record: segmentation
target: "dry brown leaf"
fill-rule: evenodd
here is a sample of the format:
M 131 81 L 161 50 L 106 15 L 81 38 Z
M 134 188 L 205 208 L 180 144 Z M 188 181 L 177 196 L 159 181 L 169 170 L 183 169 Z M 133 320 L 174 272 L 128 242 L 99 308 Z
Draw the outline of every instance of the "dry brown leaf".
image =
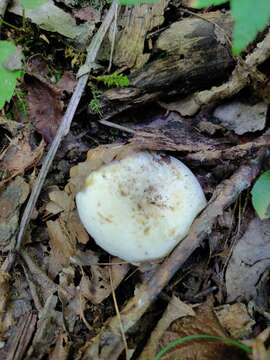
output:
M 23 128 L 23 125 L 20 123 L 10 119 L 8 119 L 4 117 L 0 116 L 0 126 L 7 130 L 13 137 L 17 136 L 18 132 Z
M 168 328 L 174 320 L 181 318 L 185 316 L 192 316 L 192 317 L 196 315 L 194 311 L 191 306 L 183 302 L 177 297 L 173 296 L 165 311 L 162 316 L 154 330 L 151 334 L 150 338 L 139 359 L 141 360 L 148 359 L 153 359 L 157 351 L 158 346 L 163 334 Z
M 0 246 L 1 250 L 7 250 L 11 248 L 14 244 L 16 232 L 18 228 L 19 222 L 20 207 L 24 203 L 28 196 L 29 192 L 29 185 L 24 181 L 22 177 L 18 177 L 9 184 L 9 185 L 0 195 Z
M 73 198 L 66 193 L 65 191 L 58 190 L 54 190 L 49 192 L 49 197 L 50 201 L 46 204 L 46 211 L 51 214 L 55 215 L 63 211 L 67 212 L 69 214 L 71 210 L 73 210 L 75 206 Z
M 7 360 L 19 360 L 24 359 L 25 353 L 31 341 L 36 329 L 37 315 L 34 311 L 29 311 L 19 318 L 19 320 L 11 330 L 11 333 L 8 339 L 4 348 L 0 350 L 0 358 Z
M 256 322 L 250 315 L 245 304 L 241 303 L 236 303 L 234 304 L 226 304 L 222 306 L 215 308 L 215 312 L 219 320 L 222 325 L 228 332 L 231 336 L 239 339 L 247 336 L 252 333 L 252 329 Z
M 49 360 L 67 360 L 69 355 L 70 346 L 71 346 L 70 342 L 67 336 L 68 335 L 61 333 L 63 334 L 59 334 L 56 341 L 56 344 L 53 350 L 49 356 Z
M 91 250 L 84 250 L 86 251 L 77 250 L 75 256 L 71 257 L 71 260 L 73 264 L 80 266 L 88 266 L 93 265 L 98 263 L 99 258 L 96 253 Z
M 39 310 L 41 310 L 50 295 L 57 291 L 58 286 L 51 279 L 43 269 L 39 265 L 34 258 L 35 255 L 31 253 L 31 248 L 29 248 L 29 252 L 23 249 L 20 251 L 21 257 L 21 264 L 24 270 L 24 273 L 31 291 L 31 295 L 35 304 L 35 307 Z
M 87 299 L 82 294 L 80 286 L 75 286 L 75 268 L 70 266 L 63 269 L 59 274 L 59 287 L 58 296 L 61 301 L 63 310 L 63 315 L 68 326 L 69 331 L 73 331 L 74 326 L 79 317 L 85 324 L 88 329 L 92 329 L 91 328 L 85 317 L 84 311 L 90 307 L 87 303 Z M 91 255 L 87 250 L 86 253 L 81 252 L 81 255 L 87 259 L 82 259 L 82 263 L 76 261 L 75 263 L 80 266 L 89 265 L 89 258 L 91 258 L 91 263 L 95 263 L 98 259 L 93 259 L 94 256 Z M 86 260 L 86 262 L 83 261 Z
M 50 143 L 53 139 L 55 135 L 62 118 L 63 112 L 63 103 L 61 99 L 61 92 L 48 84 L 39 80 L 40 79 L 32 78 L 32 82 L 27 84 L 27 89 L 28 93 L 27 97 L 29 110 L 29 117 L 31 122 L 35 127 L 37 131 L 41 134 L 46 141 Z
M 77 82 L 76 78 L 72 72 L 68 71 L 64 71 L 64 72 L 61 78 L 57 83 L 57 87 L 63 92 L 67 92 L 68 94 L 72 94 L 74 90 L 77 83 Z
M 71 236 L 71 237 L 75 238 L 78 242 L 82 244 L 86 244 L 89 240 L 89 236 L 88 234 L 81 223 L 78 215 L 76 211 L 73 211 L 71 214 L 67 223 L 67 228 Z
M 223 337 L 227 335 L 223 328 L 221 326 L 213 311 L 212 307 L 206 303 L 194 309 L 196 316 L 194 317 L 188 316 L 174 321 L 164 333 L 159 345 L 161 348 L 167 345 L 170 341 L 190 335 L 201 334 L 205 334 L 219 336 Z M 210 342 L 206 340 L 195 340 L 186 343 L 171 350 L 170 352 L 163 356 L 163 359 L 171 360 L 174 359 L 189 360 L 193 359 L 208 360 L 228 360 L 228 359 L 232 360 L 247 359 L 241 350 L 234 347 L 229 346 L 220 342 Z
M 51 142 L 56 132 L 62 116 L 63 104 L 61 100 L 62 90 L 52 84 L 49 78 L 49 67 L 45 58 L 39 55 L 37 55 L 30 58 L 27 64 L 27 71 L 30 76 L 27 78 L 26 85 L 28 103 L 29 115 L 30 120 L 37 130 L 47 142 Z
M 100 11 L 91 6 L 86 6 L 79 9 L 74 9 L 73 12 L 74 17 L 79 19 L 81 20 L 94 22 L 95 23 L 100 21 L 100 17 L 101 17 Z
M 68 326 L 69 331 L 73 331 L 74 325 L 79 316 L 82 318 L 83 313 L 85 304 L 82 301 L 82 296 L 81 298 L 79 287 L 75 285 L 75 268 L 70 266 L 63 269 L 59 274 L 59 284 L 58 295 L 60 300 L 62 304 L 63 311 L 63 315 Z
M 47 221 L 47 226 L 50 240 L 51 252 L 49 268 L 49 272 L 54 278 L 60 269 L 69 265 L 71 256 L 75 255 L 76 251 L 76 239 L 72 236 L 71 236 L 66 227 L 66 223 L 61 216 L 57 220 L 53 221 Z
M 18 136 L 12 139 L 8 147 L 3 155 L 0 160 L 0 169 L 6 172 L 7 176 L 0 183 L 0 188 L 7 182 L 11 179 L 18 175 L 23 174 L 27 170 L 37 165 L 43 154 L 45 146 L 45 143 L 42 141 L 37 147 L 31 146 L 31 142 L 30 137 L 31 137 L 30 130 L 25 129 Z
M 55 295 L 50 295 L 47 299 L 45 304 L 39 314 L 39 319 L 37 323 L 37 328 L 33 339 L 30 347 L 25 358 L 38 360 L 40 359 L 47 358 L 47 356 L 51 351 L 52 346 L 55 344 L 58 335 L 63 327 L 63 320 L 62 313 L 56 310 L 55 310 L 58 299 Z
M 0 340 L 3 340 L 4 338 L 5 333 L 7 330 L 12 324 L 13 318 L 11 313 L 8 309 L 8 305 L 10 293 L 10 282 L 11 278 L 9 274 L 5 272 L 1 271 L 0 272 Z
M 132 146 L 128 144 L 127 145 L 121 144 L 112 144 L 110 145 L 102 145 L 88 151 L 86 161 L 80 163 L 76 165 L 70 169 L 70 178 L 65 190 L 69 194 L 74 194 L 84 187 L 86 178 L 87 178 L 91 171 L 99 169 L 102 165 L 110 163 L 114 159 L 119 159 L 137 150 Z
M 96 305 L 100 303 L 112 293 L 112 287 L 110 282 L 109 267 L 111 268 L 112 281 L 114 290 L 116 289 L 123 279 L 127 273 L 129 269 L 129 264 L 117 264 L 122 261 L 118 258 L 113 258 L 110 265 L 105 266 L 101 266 L 95 265 L 91 266 L 91 279 L 87 276 L 83 274 L 80 285 L 81 293 L 84 297 Z
M 37 54 L 30 57 L 27 62 L 27 70 L 28 74 L 45 79 L 46 78 L 48 78 L 49 71 L 49 67 L 46 59 L 40 54 Z
M 251 359 L 254 360 L 269 360 L 270 358 L 270 349 L 268 345 L 267 346 L 267 341 L 269 344 L 270 334 L 270 327 L 268 327 L 262 331 L 255 339 L 250 340 L 246 340 L 245 343 L 252 348 L 252 354 Z
M 49 273 L 53 276 L 55 276 L 61 268 L 69 265 L 71 258 L 77 253 L 77 240 L 79 243 L 86 244 L 89 240 L 89 236 L 80 221 L 77 213 L 74 209 L 75 205 L 73 198 L 63 191 L 54 191 L 49 194 L 51 201 L 47 204 L 46 209 L 56 211 L 62 211 L 61 215 L 54 221 L 51 220 L 46 222 L 50 240 L 51 252 L 49 269 Z
M 270 263 L 270 244 L 269 240 L 270 224 L 270 220 L 266 220 L 262 221 L 255 217 L 250 222 L 243 236 L 239 239 L 234 248 L 226 272 L 225 277 L 228 301 L 243 300 L 248 300 L 253 299 L 256 303 L 260 303 L 260 305 L 267 304 L 268 299 L 265 298 L 265 294 L 260 295 L 258 291 L 259 279 L 260 281 L 263 273 L 268 270 Z

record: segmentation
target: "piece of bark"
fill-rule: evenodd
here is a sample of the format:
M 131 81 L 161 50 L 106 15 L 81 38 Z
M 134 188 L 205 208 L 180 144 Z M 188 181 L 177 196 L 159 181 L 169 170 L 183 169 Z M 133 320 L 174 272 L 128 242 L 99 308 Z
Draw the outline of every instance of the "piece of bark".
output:
M 242 144 L 239 144 L 222 149 L 215 148 L 215 149 L 193 152 L 195 153 L 190 153 L 186 156 L 186 160 L 192 161 L 198 163 L 198 164 L 205 163 L 209 165 L 214 164 L 218 161 L 241 159 L 245 158 L 245 159 L 254 157 L 259 149 L 261 149 L 269 147 L 270 137 L 270 132 L 268 129 L 263 135 L 252 141 L 247 142 Z
M 168 3 L 168 0 L 162 0 L 151 4 L 142 4 L 135 6 L 122 8 L 118 20 L 118 30 L 116 34 L 114 53 L 113 54 L 113 64 L 118 67 L 123 68 L 141 68 L 148 60 L 151 54 L 150 52 L 146 53 L 144 52 L 145 48 L 145 43 L 148 32 L 162 25 L 164 18 L 163 14 Z M 109 36 L 106 40 L 99 55 L 101 58 L 105 59 L 109 57 L 108 49 L 111 49 L 113 41 L 113 35 L 109 34 Z M 110 31 L 110 34 L 114 32 L 114 27 L 112 24 Z
M 265 88 L 269 85 L 268 78 L 263 73 L 256 68 L 266 61 L 270 55 L 270 30 L 261 42 L 257 44 L 257 46 L 252 53 L 248 55 L 244 61 L 239 61 L 232 73 L 228 81 L 219 86 L 215 86 L 209 90 L 200 91 L 179 101 L 178 107 L 182 109 L 180 112 L 182 116 L 193 116 L 204 105 L 212 104 L 230 97 L 236 94 L 251 83 L 253 87 L 257 88 L 257 92 L 261 93 L 262 98 L 267 98 L 264 100 L 268 101 L 266 94 L 260 89 Z
M 222 27 L 225 33 L 229 33 L 231 28 L 231 17 L 227 14 L 219 12 L 205 14 L 205 19 L 191 18 L 187 18 L 174 23 L 159 35 L 152 53 L 153 59 L 140 69 L 132 73 L 130 80 L 132 86 L 141 90 L 141 94 L 146 91 L 149 92 L 162 91 L 163 95 L 167 95 L 171 90 L 172 95 L 179 94 L 183 95 L 199 89 L 206 88 L 225 78 L 229 73 L 233 65 L 233 60 L 230 54 L 229 48 L 224 41 L 224 34 L 221 29 Z M 125 98 L 122 89 L 114 89 L 104 93 L 104 97 L 111 100 L 120 98 L 122 103 Z M 129 91 L 125 90 L 127 94 L 127 101 L 131 100 Z M 141 95 L 133 95 L 132 101 L 141 97 Z
M 121 325 L 118 317 L 114 317 L 107 323 L 99 334 L 82 348 L 80 358 L 81 360 L 92 359 L 117 359 L 123 349 L 123 345 L 121 331 L 127 332 L 141 317 L 163 288 L 170 280 L 192 253 L 211 232 L 211 230 L 216 221 L 217 217 L 223 213 L 224 209 L 231 205 L 237 198 L 241 192 L 249 187 L 260 171 L 262 160 L 261 156 L 254 161 L 252 161 L 247 165 L 241 166 L 231 178 L 226 180 L 218 186 L 208 205 L 198 218 L 194 222 L 187 237 L 178 245 L 172 253 L 157 269 L 151 278 L 140 286 L 135 295 L 126 305 L 120 313 L 121 317 Z

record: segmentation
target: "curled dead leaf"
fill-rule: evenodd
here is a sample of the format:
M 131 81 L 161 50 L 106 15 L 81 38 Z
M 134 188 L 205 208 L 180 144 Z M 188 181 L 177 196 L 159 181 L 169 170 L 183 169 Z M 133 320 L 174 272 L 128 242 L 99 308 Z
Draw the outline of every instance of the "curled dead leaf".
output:
M 204 334 L 224 337 L 228 336 L 222 327 L 214 313 L 212 308 L 209 304 L 205 303 L 198 307 L 194 308 L 195 316 L 188 315 L 181 318 L 174 320 L 159 339 L 159 349 L 163 348 L 170 342 L 179 338 L 182 338 L 186 336 Z M 202 340 L 192 340 L 181 345 L 177 345 L 161 358 L 169 360 L 175 359 L 188 360 L 188 359 L 213 360 L 220 359 L 218 360 L 223 360 L 231 359 L 229 360 L 248 359 L 243 352 L 236 348 L 220 342 L 212 342 L 206 339 Z M 147 357 L 141 357 L 140 360 L 151 359 Z
M 58 335 L 55 346 L 53 350 L 50 354 L 49 356 L 49 360 L 64 360 L 68 359 L 69 352 L 71 344 L 69 340 L 67 335 L 64 333 Z
M 158 346 L 163 334 L 168 328 L 174 320 L 179 319 L 186 316 L 190 316 L 194 317 L 196 315 L 194 311 L 191 306 L 183 302 L 177 297 L 173 296 L 164 313 L 162 317 L 153 331 L 139 359 L 141 360 L 146 359 L 153 359 L 157 351 Z
M 13 245 L 15 238 L 16 232 L 19 224 L 19 220 L 20 208 L 27 198 L 29 193 L 29 186 L 22 177 L 18 177 L 9 184 L 9 185 L 0 195 L 0 244 L 1 250 L 6 250 L 10 249 Z
M 66 228 L 66 223 L 61 217 L 54 221 L 51 220 L 47 222 L 47 226 L 50 240 L 51 252 L 49 269 L 49 273 L 54 277 L 62 267 L 67 267 L 70 261 L 70 257 L 76 253 L 76 239 L 70 235 Z
M 112 287 L 110 281 L 109 268 L 110 266 L 112 279 L 113 289 L 115 290 L 121 282 L 127 273 L 129 269 L 129 264 L 125 263 L 119 263 L 122 261 L 118 258 L 113 258 L 110 265 L 102 266 L 95 265 L 91 266 L 91 279 L 85 275 L 82 277 L 80 285 L 81 293 L 83 296 L 94 304 L 99 304 L 112 293 Z
M 63 112 L 63 103 L 61 99 L 61 91 L 47 82 L 33 77 L 27 85 L 28 96 L 27 94 L 29 113 L 29 117 L 31 122 L 35 127 L 37 131 L 41 134 L 46 141 L 50 143 L 53 139 L 55 135 L 61 120 Z
M 64 191 L 63 191 L 56 189 L 57 190 L 50 191 L 48 195 L 50 200 L 46 205 L 46 211 L 50 214 L 56 215 L 57 214 L 61 212 L 65 211 L 69 213 L 73 210 L 75 205 L 72 196 L 70 196 Z
M 136 147 L 130 145 L 118 144 L 112 144 L 110 145 L 102 145 L 88 151 L 86 161 L 78 164 L 70 169 L 70 179 L 65 189 L 68 193 L 72 193 L 74 194 L 84 187 L 86 177 L 91 173 L 89 172 L 96 170 L 102 166 L 102 165 L 110 163 L 114 159 L 120 159 L 136 151 Z
M 226 304 L 217 308 L 215 308 L 215 312 L 219 320 L 222 325 L 228 332 L 232 337 L 238 338 L 242 338 L 247 336 L 251 334 L 252 328 L 256 323 L 254 319 L 250 315 L 245 304 L 243 303 L 236 303 L 234 304 Z
M 45 144 L 43 140 L 36 148 L 31 145 L 30 134 L 30 130 L 25 129 L 18 136 L 12 139 L 8 147 L 2 155 L 0 159 L 0 169 L 5 172 L 6 175 L 2 181 L 0 181 L 0 188 L 9 181 L 16 176 L 22 174 L 27 170 L 37 165 L 40 160 L 44 152 Z
M 11 278 L 9 274 L 5 272 L 1 271 L 0 272 L 0 339 L 3 339 L 5 333 L 12 323 L 12 316 L 10 312 L 7 307 L 8 307 L 8 303 L 10 294 L 10 282 Z

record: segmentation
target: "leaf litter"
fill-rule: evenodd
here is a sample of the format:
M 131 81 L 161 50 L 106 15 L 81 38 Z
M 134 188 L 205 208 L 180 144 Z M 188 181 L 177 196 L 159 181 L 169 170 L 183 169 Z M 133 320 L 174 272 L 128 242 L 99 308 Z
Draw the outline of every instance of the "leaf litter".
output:
M 119 311 L 128 345 L 128 351 L 134 358 L 151 359 L 171 341 L 182 337 L 199 334 L 237 338 L 253 348 L 253 359 L 264 360 L 269 353 L 267 348 L 269 315 L 269 303 L 267 299 L 269 260 L 267 243 L 268 221 L 256 218 L 247 199 L 244 212 L 240 200 L 224 211 L 224 206 L 217 207 L 218 214 L 211 213 L 217 189 L 225 189 L 220 195 L 224 204 L 232 193 L 226 193 L 226 184 L 230 184 L 230 176 L 241 166 L 253 166 L 269 143 L 267 132 L 268 125 L 267 103 L 247 101 L 243 105 L 242 96 L 208 108 L 196 104 L 194 112 L 200 111 L 194 117 L 184 117 L 182 101 L 167 102 L 166 98 L 155 104 L 156 110 L 153 117 L 151 106 L 146 110 L 120 113 L 105 126 L 85 110 L 84 98 L 61 153 L 56 154 L 70 171 L 70 177 L 63 173 L 59 164 L 52 167 L 38 202 L 19 257 L 13 273 L 0 272 L 0 314 L 1 318 L 0 341 L 0 356 L 55 359 L 78 358 L 104 358 L 104 349 L 116 359 L 121 352 L 122 338 L 118 333 L 119 316 L 115 323 L 114 313 Z M 168 152 L 186 162 L 196 174 L 208 198 L 214 194 L 206 211 L 208 221 L 219 218 L 205 230 L 201 225 L 194 233 L 207 232 L 207 237 L 177 272 L 173 280 L 165 287 L 155 303 L 156 291 L 147 287 L 147 281 L 159 271 L 160 264 L 134 266 L 108 254 L 97 246 L 92 238 L 87 234 L 79 220 L 74 200 L 75 193 L 82 187 L 89 172 L 140 150 Z M 71 67 L 65 60 L 60 74 L 53 74 L 50 57 L 35 55 L 28 60 L 22 86 L 26 90 L 27 116 L 20 122 L 18 116 L 6 120 L 7 112 L 0 116 L 0 159 L 1 169 L 0 188 L 0 263 L 4 262 L 8 250 L 14 248 L 20 217 L 46 149 L 45 143 L 50 144 L 54 138 L 70 96 L 78 82 Z M 167 1 L 160 4 L 124 9 L 120 13 L 120 26 L 112 66 L 141 70 L 150 58 L 158 26 L 162 25 Z M 42 0 L 45 11 L 42 15 L 37 3 L 34 9 L 27 9 L 25 16 L 45 30 L 48 41 L 54 41 L 50 32 L 60 34 L 82 45 L 87 37 L 91 37 L 95 24 L 100 21 L 102 12 L 89 6 L 76 6 L 71 2 L 66 2 L 63 8 L 49 1 Z M 223 343 L 204 340 L 194 340 L 173 349 L 162 358 L 244 359 L 245 355 L 238 349 Z M 152 290 L 152 304 L 148 311 L 140 310 L 145 316 L 139 322 L 136 312 L 136 298 L 141 294 L 145 302 Z M 108 43 L 113 41 L 113 26 L 99 56 L 102 62 L 108 58 Z M 9 70 L 15 71 L 21 67 L 19 51 L 8 63 Z M 130 327 L 135 321 L 141 330 L 132 338 Z M 141 26 L 141 12 L 146 10 L 150 20 Z M 4 109 L 8 112 L 16 101 L 15 97 Z M 53 23 L 43 17 L 54 12 Z M 94 352 L 98 337 L 100 355 Z M 10 10 L 22 14 L 17 4 Z M 251 185 L 246 175 L 246 184 L 240 191 Z M 98 74 L 103 71 L 102 65 L 94 70 Z M 125 128 L 130 130 L 128 137 L 122 133 Z M 131 301 L 135 303 L 126 310 L 125 305 Z M 257 122 L 253 117 L 253 112 L 260 115 Z M 142 92 L 134 86 L 133 94 Z M 133 37 L 134 28 L 141 30 Z M 110 336 L 105 332 L 108 326 L 111 330 Z M 115 308 L 112 293 L 118 302 Z M 57 16 L 61 16 L 61 22 L 57 23 Z M 114 349 L 115 335 L 118 343 Z M 87 87 L 86 97 L 91 95 Z M 258 314 L 264 319 L 258 322 Z

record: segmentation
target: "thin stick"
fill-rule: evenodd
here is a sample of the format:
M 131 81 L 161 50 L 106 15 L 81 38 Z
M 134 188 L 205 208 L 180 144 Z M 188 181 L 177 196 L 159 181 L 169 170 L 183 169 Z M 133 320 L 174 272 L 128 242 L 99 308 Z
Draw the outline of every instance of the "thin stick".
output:
M 105 120 L 99 120 L 99 123 L 103 125 L 108 126 L 112 128 L 113 128 L 126 132 L 134 134 L 136 134 L 136 130 L 129 128 L 126 127 L 109 121 Z
M 126 358 L 126 360 L 130 359 L 129 358 L 128 347 L 123 326 L 121 319 L 121 315 L 120 314 L 118 305 L 117 301 L 113 284 L 112 273 L 111 269 L 109 266 L 108 271 L 109 271 L 110 283 L 112 291 L 112 295 L 115 309 L 117 318 L 118 318 L 120 331 L 121 331 L 122 338 L 125 350 Z
M 223 213 L 224 209 L 231 205 L 238 197 L 242 191 L 248 188 L 256 177 L 260 170 L 262 161 L 262 155 L 255 160 L 250 161 L 248 165 L 241 166 L 232 177 L 218 186 L 208 205 L 198 218 L 194 222 L 187 237 L 179 244 L 168 258 L 161 264 L 153 275 L 151 279 L 142 284 L 134 296 L 121 311 L 121 320 L 125 333 L 139 320 L 153 301 L 192 253 L 211 232 L 211 230 L 216 221 L 217 217 Z M 93 354 L 99 354 L 99 360 L 116 359 L 123 349 L 122 337 L 119 325 L 118 317 L 115 316 L 106 324 L 102 331 L 98 334 L 84 351 L 82 360 L 90 359 Z
M 20 225 L 15 247 L 12 253 L 11 252 L 2 266 L 2 271 L 9 271 L 15 260 L 15 254 L 20 250 L 25 232 L 27 226 L 28 226 L 30 219 L 48 172 L 50 168 L 59 146 L 62 140 L 68 133 L 75 113 L 78 105 L 83 93 L 88 80 L 90 70 L 91 70 L 99 49 L 106 33 L 113 19 L 117 5 L 116 0 L 112 4 L 103 22 L 91 42 L 87 50 L 87 57 L 84 66 L 89 70 L 80 77 L 74 92 L 71 98 L 65 114 L 57 131 L 56 135 L 46 156 L 43 163 L 39 174 L 34 185 L 29 199 L 23 214 Z

